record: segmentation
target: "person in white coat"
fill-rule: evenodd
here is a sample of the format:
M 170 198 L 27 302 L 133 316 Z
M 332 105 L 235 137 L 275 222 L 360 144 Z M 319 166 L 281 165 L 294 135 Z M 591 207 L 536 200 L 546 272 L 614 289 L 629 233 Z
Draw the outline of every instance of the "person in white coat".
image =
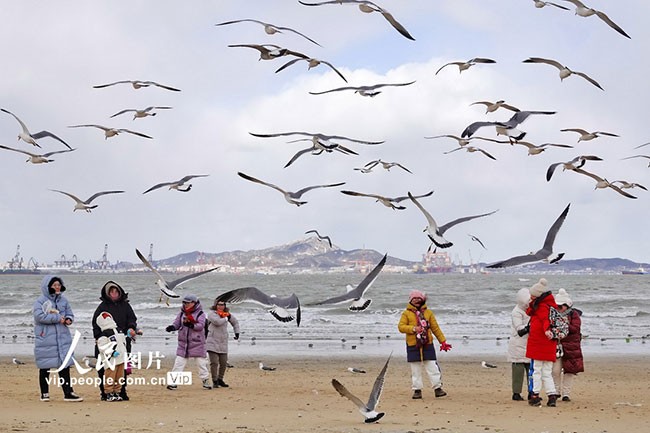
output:
M 512 400 L 519 401 L 525 400 L 521 395 L 523 384 L 528 382 L 529 367 L 530 359 L 525 357 L 529 327 L 529 317 L 526 312 L 530 302 L 530 293 L 528 288 L 522 288 L 517 292 L 516 299 L 516 304 L 511 313 L 511 329 L 510 338 L 508 344 L 508 361 L 512 363 Z M 526 377 L 526 382 L 523 381 Z
M 215 301 L 207 315 L 209 323 L 206 341 L 206 348 L 210 362 L 210 367 L 213 384 L 213 388 L 224 387 L 230 387 L 223 380 L 227 368 L 228 352 L 228 324 L 232 325 L 234 332 L 234 339 L 238 341 L 240 332 L 238 320 L 231 314 L 224 301 Z

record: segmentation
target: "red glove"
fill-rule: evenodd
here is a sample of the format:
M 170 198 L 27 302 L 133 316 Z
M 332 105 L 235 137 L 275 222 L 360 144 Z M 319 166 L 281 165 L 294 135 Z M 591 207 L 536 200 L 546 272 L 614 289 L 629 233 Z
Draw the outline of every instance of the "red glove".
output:
M 440 350 L 443 351 L 448 351 L 452 349 L 452 345 L 448 343 L 446 341 L 440 344 Z

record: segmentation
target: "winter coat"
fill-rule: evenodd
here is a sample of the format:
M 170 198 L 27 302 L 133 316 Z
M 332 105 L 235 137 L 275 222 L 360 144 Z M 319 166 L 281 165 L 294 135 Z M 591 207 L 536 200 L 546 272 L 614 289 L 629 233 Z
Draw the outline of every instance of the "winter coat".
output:
M 511 327 L 510 338 L 508 342 L 508 361 L 514 363 L 526 363 L 530 361 L 526 356 L 526 350 L 528 338 L 528 333 L 520 337 L 518 332 L 528 326 L 530 318 L 526 313 L 530 300 L 530 293 L 528 288 L 523 288 L 518 291 L 516 298 L 516 305 L 513 309 L 511 315 Z
M 128 295 L 123 288 L 113 281 L 108 281 L 102 288 L 100 298 L 101 302 L 95 311 L 92 318 L 93 336 L 96 339 L 101 336 L 101 330 L 97 323 L 97 318 L 100 312 L 104 311 L 110 313 L 116 324 L 119 332 L 124 333 L 129 329 L 137 330 L 137 318 L 128 300 Z M 116 301 L 111 300 L 108 294 L 108 287 L 113 285 L 117 287 L 121 294 L 120 299 Z M 130 338 L 127 338 L 128 342 L 130 347 Z
M 97 325 L 101 328 L 101 335 L 97 340 L 98 354 L 97 359 L 104 367 L 113 368 L 114 365 L 119 365 L 125 363 L 126 359 L 126 339 L 125 335 L 119 332 L 116 324 L 113 318 L 105 312 L 101 312 L 98 316 L 96 320 Z
M 564 354 L 562 358 L 562 366 L 565 373 L 576 374 L 584 371 L 583 357 L 581 349 L 581 311 L 577 309 L 572 308 L 567 311 L 567 316 L 569 320 L 569 333 L 561 342 L 563 348 Z
M 63 362 L 71 346 L 72 338 L 70 331 L 65 324 L 60 323 L 62 317 L 67 319 L 74 320 L 74 315 L 67 299 L 63 294 L 57 295 L 49 291 L 49 283 L 55 276 L 49 275 L 42 278 L 41 289 L 42 295 L 36 300 L 33 306 L 34 327 L 35 339 L 34 353 L 36 365 L 40 369 L 54 369 L 69 367 L 73 362 L 72 355 L 64 367 Z M 63 286 L 61 292 L 66 291 L 63 281 L 59 278 Z
M 526 312 L 530 317 L 530 328 L 526 351 L 526 357 L 534 360 L 555 362 L 556 356 L 557 340 L 547 338 L 544 332 L 550 329 L 549 312 L 551 307 L 558 308 L 551 292 L 547 291 L 533 301 Z
M 228 353 L 228 322 L 233 327 L 234 333 L 239 334 L 240 331 L 239 324 L 236 318 L 231 314 L 227 317 L 221 317 L 214 310 L 210 310 L 207 315 L 208 329 L 208 334 L 206 338 L 206 350 L 210 352 L 219 353 Z
M 426 304 L 423 304 L 420 309 L 424 318 L 429 324 L 429 328 L 427 332 L 427 337 L 428 344 L 421 348 L 417 347 L 416 333 L 412 329 L 417 326 L 416 308 L 409 303 L 401 316 L 398 326 L 398 330 L 406 335 L 407 355 L 407 362 L 413 362 L 427 360 L 436 360 L 436 355 L 433 343 L 434 334 L 439 343 L 444 343 L 446 339 L 442 331 L 437 323 L 436 319 L 432 311 L 427 308 Z
M 197 301 L 192 311 L 187 314 L 182 306 L 172 325 L 178 331 L 178 343 L 176 355 L 184 358 L 197 357 L 207 357 L 205 338 L 205 334 L 204 329 L 206 318 L 199 300 Z M 187 317 L 190 313 L 196 322 L 191 326 L 183 323 L 183 319 Z

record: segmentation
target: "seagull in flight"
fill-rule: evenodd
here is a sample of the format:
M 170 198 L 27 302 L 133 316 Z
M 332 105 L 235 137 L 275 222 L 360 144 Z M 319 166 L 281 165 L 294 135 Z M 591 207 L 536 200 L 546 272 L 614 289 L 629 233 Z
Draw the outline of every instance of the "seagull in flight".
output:
M 483 248 L 487 250 L 487 249 L 481 240 L 477 237 L 473 235 L 469 234 L 467 235 L 474 241 L 480 244 Z
M 473 58 L 467 61 L 463 61 L 449 62 L 442 66 L 436 71 L 435 75 L 437 75 L 441 70 L 447 66 L 453 65 L 457 65 L 459 69 L 459 73 L 461 73 L 465 70 L 469 69 L 470 67 L 475 65 L 481 63 L 481 64 L 496 63 L 496 61 L 488 58 Z
M 60 138 L 54 134 L 48 131 L 44 130 L 37 133 L 31 134 L 24 122 L 13 113 L 3 108 L 0 108 L 0 111 L 4 112 L 12 116 L 20 125 L 22 130 L 18 135 L 18 140 L 22 140 L 32 145 L 40 148 L 41 147 L 36 140 L 45 137 L 49 137 L 54 139 L 60 142 L 65 145 L 68 149 L 72 149 L 67 143 Z
M 616 24 L 604 13 L 595 9 L 586 6 L 585 4 L 578 0 L 563 0 L 570 2 L 576 6 L 575 14 L 582 17 L 588 17 L 594 15 L 598 16 L 598 17 L 613 29 L 617 31 L 620 34 L 630 39 L 631 39 L 629 35 L 620 27 Z
M 484 150 L 474 146 L 461 146 L 459 147 L 442 153 L 447 154 L 460 150 L 465 150 L 470 153 L 479 152 L 483 154 L 489 158 L 493 160 L 496 160 L 496 158 Z
M 626 189 L 639 188 L 647 191 L 648 189 L 644 186 L 638 183 L 630 182 L 623 180 L 616 180 L 611 182 L 612 186 L 614 184 L 620 184 L 616 186 L 618 186 L 622 189 Z
M 328 236 L 321 236 L 317 230 L 309 230 L 305 232 L 305 234 L 314 233 L 320 241 L 327 241 L 328 244 L 331 249 L 333 245 L 332 246 L 331 238 Z
M 567 216 L 569 210 L 570 204 L 569 204 L 555 221 L 547 233 L 544 243 L 542 248 L 535 252 L 532 252 L 526 255 L 517 256 L 485 266 L 488 268 L 502 268 L 540 261 L 546 262 L 550 264 L 555 263 L 561 259 L 564 255 L 564 253 L 553 254 L 553 245 L 558 232 Z
M 518 111 L 507 122 L 482 121 L 474 122 L 464 129 L 461 135 L 462 138 L 471 137 L 479 129 L 486 126 L 495 126 L 498 135 L 506 135 L 512 139 L 517 140 L 523 139 L 526 133 L 517 129 L 516 127 L 528 119 L 531 115 L 552 115 L 557 113 L 554 111 Z
M 132 80 L 121 80 L 110 83 L 92 86 L 97 89 L 104 88 L 115 85 L 120 84 L 131 84 L 134 89 L 139 89 L 148 87 L 153 86 L 161 88 L 172 91 L 179 92 L 182 90 L 175 88 L 152 81 Z
M 105 135 L 105 139 L 115 136 L 123 132 L 129 133 L 135 135 L 145 138 L 152 139 L 153 137 L 146 135 L 142 133 L 122 128 L 112 128 L 94 124 L 85 124 L 83 125 L 77 125 L 69 126 L 70 128 L 91 127 L 97 128 L 103 130 Z
M 650 156 L 648 155 L 633 155 L 628 157 L 622 158 L 623 160 L 637 158 L 645 158 L 650 160 Z M 650 167 L 650 163 L 649 161 L 648 167 Z
M 387 253 L 383 257 L 371 272 L 355 287 L 347 284 L 347 293 L 340 295 L 315 303 L 309 304 L 311 306 L 335 304 L 339 304 L 353 301 L 348 308 L 350 311 L 357 312 L 365 310 L 370 305 L 372 301 L 363 297 L 367 291 L 377 278 L 386 263 L 387 257 Z
M 341 72 L 334 67 L 331 63 L 327 61 L 314 58 L 296 58 L 289 61 L 276 70 L 275 73 L 277 73 L 298 62 L 299 61 L 308 61 L 308 70 L 309 70 L 321 64 L 325 64 L 329 67 L 335 72 L 347 83 L 347 79 L 343 76 Z
M 284 48 L 274 44 L 235 44 L 231 45 L 228 45 L 228 47 L 240 47 L 251 48 L 256 50 L 260 52 L 260 56 L 258 60 L 271 60 L 279 57 L 288 56 L 293 56 L 307 59 L 308 57 L 301 53 Z
M 391 13 L 371 1 L 361 0 L 334 0 L 315 3 L 310 3 L 299 0 L 299 3 L 306 6 L 317 6 L 329 4 L 357 4 L 360 11 L 364 13 L 369 13 L 378 12 L 403 36 L 408 39 L 415 41 L 415 40 L 406 29 L 406 28 L 395 19 Z
M 583 78 L 595 86 L 602 90 L 604 90 L 599 83 L 584 73 L 576 71 L 572 71 L 569 67 L 563 65 L 559 62 L 555 60 L 537 57 L 531 57 L 523 61 L 523 63 L 542 63 L 551 65 L 555 67 L 559 70 L 559 76 L 561 81 L 568 77 L 572 75 L 577 75 Z
M 535 8 L 542 8 L 546 6 L 552 6 L 565 10 L 569 10 L 569 8 L 567 8 L 558 4 L 552 2 L 539 0 L 533 0 Z
M 342 396 L 347 398 L 358 407 L 359 411 L 364 417 L 364 423 L 375 423 L 386 414 L 383 412 L 378 412 L 375 410 L 380 398 L 384 384 L 387 370 L 392 353 L 379 373 L 375 381 L 367 403 L 365 403 L 352 393 L 336 379 L 332 379 L 332 384 L 336 391 Z
M 312 39 L 294 29 L 287 27 L 278 26 L 273 24 L 253 19 L 239 19 L 215 24 L 215 26 L 221 26 L 244 22 L 251 22 L 259 24 L 263 26 L 265 33 L 269 35 L 273 35 L 277 33 L 283 33 L 283 29 L 284 30 L 294 33 L 319 46 L 322 46 Z
M 444 134 L 446 135 L 428 136 L 423 137 L 426 139 L 447 138 L 451 138 L 457 141 L 460 147 L 465 146 L 469 144 L 473 140 L 481 140 L 498 143 L 503 144 L 511 144 L 511 141 L 497 140 L 478 136 L 463 138 L 454 135 L 448 134 Z
M 431 215 L 417 200 L 409 191 L 408 196 L 411 200 L 420 210 L 424 215 L 427 221 L 427 225 L 424 230 L 431 241 L 438 247 L 442 248 L 446 248 L 451 247 L 453 243 L 445 239 L 440 232 L 438 226 L 436 222 Z
M 0 148 L 24 154 L 30 157 L 25 161 L 34 164 L 49 163 L 55 161 L 48 158 L 51 156 L 57 154 L 70 152 L 76 149 L 69 149 L 38 154 L 22 150 L 9 147 L 8 146 L 0 145 Z
M 271 315 L 279 321 L 286 323 L 295 319 L 298 327 L 300 325 L 301 317 L 301 312 L 299 299 L 295 294 L 282 298 L 272 295 L 268 295 L 255 287 L 245 287 L 232 290 L 219 295 L 214 302 L 222 301 L 235 304 L 245 302 L 253 302 L 266 308 Z M 295 317 L 287 311 L 289 309 L 296 309 Z
M 516 141 L 514 144 L 525 146 L 528 150 L 528 155 L 537 155 L 545 151 L 549 147 L 572 148 L 574 146 L 564 144 L 546 143 L 540 145 L 536 145 L 529 142 L 521 141 Z
M 341 193 L 352 196 L 357 196 L 375 198 L 377 202 L 379 202 L 385 206 L 390 208 L 394 210 L 403 210 L 407 207 L 395 204 L 410 198 L 408 196 L 404 196 L 392 198 L 374 194 L 369 194 L 346 190 L 342 190 Z M 415 196 L 416 198 L 420 198 L 427 197 L 433 194 L 433 190 L 423 195 Z
M 181 192 L 189 192 L 192 187 L 192 183 L 184 187 L 185 184 L 190 180 L 194 178 L 206 177 L 210 175 L 188 175 L 176 181 L 159 183 L 153 186 L 144 192 L 142 193 L 145 194 L 154 190 L 165 186 L 169 186 L 169 190 L 174 189 Z
M 285 132 L 281 133 L 265 134 L 253 133 L 249 132 L 249 134 L 256 137 L 265 138 L 278 137 L 285 136 L 300 135 L 305 136 L 311 139 L 316 138 L 320 141 L 326 143 L 332 140 L 346 140 L 354 143 L 370 145 L 376 145 L 384 143 L 384 141 L 371 141 L 355 139 L 343 136 L 333 135 L 327 135 L 320 133 L 313 133 L 307 132 L 296 131 L 292 132 Z
M 554 163 L 548 167 L 546 177 L 549 182 L 556 168 L 561 165 L 563 166 L 563 170 L 575 170 L 576 168 L 580 168 L 585 165 L 586 161 L 602 161 L 602 158 L 594 155 L 579 155 L 572 159 L 571 161 Z
M 155 275 L 158 279 L 156 282 L 161 292 L 161 301 L 164 294 L 168 298 L 179 298 L 180 296 L 174 290 L 181 285 L 186 282 L 218 269 L 220 267 L 215 267 L 207 270 L 189 274 L 172 281 L 167 281 L 152 265 L 142 254 L 136 247 L 135 253 L 146 267 L 148 267 Z M 167 299 L 167 303 L 169 303 L 169 299 Z
M 76 196 L 70 193 L 59 190 L 50 190 L 56 192 L 66 195 L 76 201 L 73 212 L 79 210 L 83 210 L 89 213 L 99 205 L 91 205 L 90 203 L 95 199 L 103 195 L 124 193 L 126 191 L 105 191 L 99 192 L 94 194 L 84 201 L 80 199 Z
M 385 83 L 366 86 L 351 86 L 341 87 L 325 91 L 319 92 L 309 92 L 309 94 L 314 95 L 320 95 L 339 91 L 348 90 L 354 90 L 354 92 L 362 96 L 369 97 L 374 97 L 381 93 L 381 91 L 375 90 L 384 87 L 390 87 L 407 86 L 416 82 L 414 81 L 404 83 Z
M 445 224 L 438 227 L 436 232 L 441 236 L 443 236 L 445 232 L 454 226 L 461 223 L 469 221 L 474 219 L 483 217 L 491 215 L 497 212 L 497 210 L 491 212 L 477 215 L 463 217 L 455 219 Z M 471 238 L 485 248 L 482 242 L 477 238 L 475 236 L 469 235 Z M 436 243 L 430 245 L 427 252 L 430 252 L 431 248 Z
M 172 107 L 166 106 L 150 106 L 143 109 L 125 109 L 118 112 L 109 117 L 112 118 L 122 114 L 129 112 L 134 112 L 133 121 L 137 118 L 141 118 L 149 116 L 154 116 L 158 113 L 152 111 L 155 110 L 172 109 Z
M 610 188 L 614 190 L 620 194 L 628 198 L 634 199 L 638 198 L 624 191 L 619 187 L 612 182 L 609 182 L 608 180 L 597 175 L 586 171 L 580 168 L 575 168 L 577 169 L 572 170 L 577 173 L 585 175 L 592 178 L 596 181 L 595 189 L 599 189 Z
M 283 194 L 285 199 L 288 203 L 300 206 L 307 203 L 306 201 L 300 201 L 301 196 L 305 193 L 313 189 L 335 187 L 340 186 L 345 184 L 345 182 L 341 182 L 333 184 L 317 185 L 306 187 L 299 190 L 295 192 L 287 191 L 273 184 L 262 181 L 246 174 L 241 172 L 237 172 L 239 176 L 247 180 L 267 186 L 276 190 Z
M 409 173 L 413 174 L 410 170 L 401 164 L 397 162 L 389 162 L 383 161 L 380 159 L 372 161 L 371 161 L 364 166 L 364 168 L 372 170 L 377 165 L 381 164 L 382 168 L 387 169 L 385 170 L 390 171 L 390 168 L 394 167 L 398 167 L 404 170 Z
M 620 137 L 619 135 L 607 132 L 599 131 L 589 132 L 583 129 L 577 128 L 567 128 L 559 130 L 562 132 L 576 132 L 581 135 L 578 139 L 578 142 L 583 141 L 587 141 L 600 137 L 598 136 Z
M 505 100 L 499 100 L 494 102 L 488 101 L 478 101 L 470 104 L 470 106 L 475 105 L 486 105 L 486 114 L 493 112 L 501 108 L 509 110 L 515 112 L 519 112 L 519 109 L 511 105 L 505 103 Z

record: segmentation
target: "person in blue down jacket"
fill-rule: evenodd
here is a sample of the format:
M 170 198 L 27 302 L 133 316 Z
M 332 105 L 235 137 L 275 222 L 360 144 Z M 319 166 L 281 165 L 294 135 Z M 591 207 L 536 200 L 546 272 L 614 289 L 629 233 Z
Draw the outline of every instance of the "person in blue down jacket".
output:
M 41 287 L 42 294 L 35 302 L 33 306 L 35 341 L 34 353 L 36 365 L 39 369 L 40 401 L 50 401 L 49 384 L 50 369 L 61 369 L 58 373 L 62 381 L 61 387 L 63 391 L 65 401 L 74 402 L 84 401 L 81 397 L 74 393 L 70 380 L 70 367 L 73 362 L 72 355 L 64 366 L 63 364 L 72 344 L 72 338 L 68 328 L 74 320 L 74 315 L 66 297 L 62 293 L 67 289 L 60 277 L 48 275 L 42 280 Z

